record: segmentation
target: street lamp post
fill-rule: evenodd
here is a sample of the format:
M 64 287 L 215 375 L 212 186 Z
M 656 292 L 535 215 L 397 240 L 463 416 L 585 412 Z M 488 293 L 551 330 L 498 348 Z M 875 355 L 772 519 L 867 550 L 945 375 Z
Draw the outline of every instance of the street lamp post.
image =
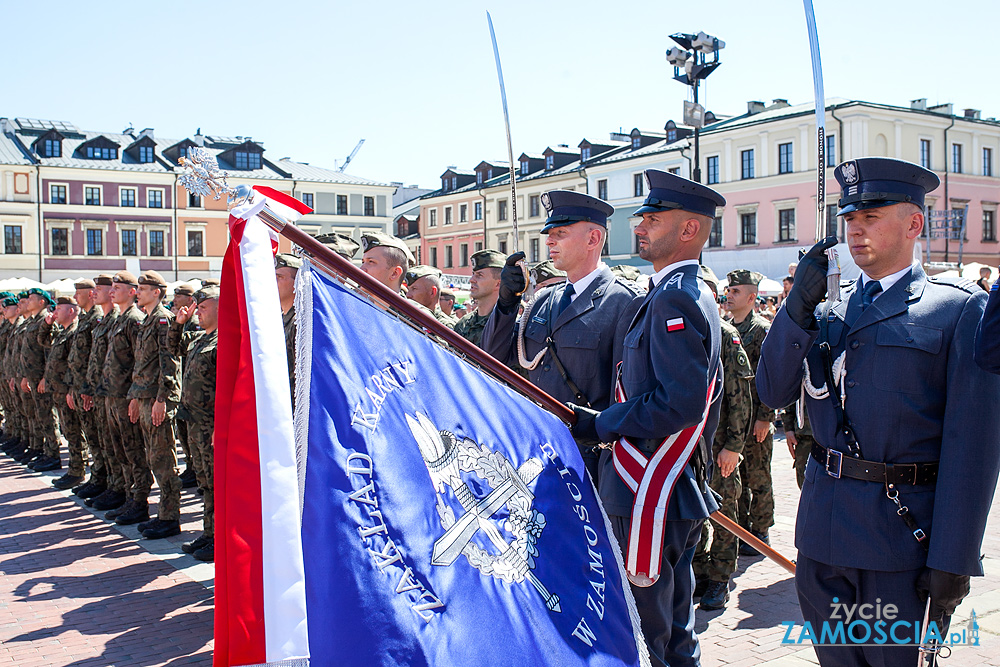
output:
M 695 34 L 678 33 L 670 36 L 672 40 L 683 48 L 673 47 L 666 52 L 667 62 L 674 67 L 674 79 L 693 88 L 693 114 L 695 157 L 694 157 L 693 181 L 701 182 L 700 148 L 699 141 L 700 129 L 704 122 L 704 110 L 698 106 L 698 92 L 699 82 L 707 77 L 721 64 L 719 60 L 719 51 L 726 46 L 724 41 L 703 32 Z

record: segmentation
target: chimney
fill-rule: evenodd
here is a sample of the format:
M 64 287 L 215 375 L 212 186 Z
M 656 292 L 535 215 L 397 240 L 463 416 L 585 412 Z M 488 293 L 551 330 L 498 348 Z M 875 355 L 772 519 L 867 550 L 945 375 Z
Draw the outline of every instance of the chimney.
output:
M 154 139 L 154 132 L 153 128 L 144 128 L 140 133 L 138 138 L 149 137 L 150 139 Z
M 748 101 L 747 106 L 747 111 L 748 115 L 752 115 L 763 111 L 765 107 L 764 103 L 760 101 Z
M 0 131 L 4 134 L 13 135 L 15 131 L 14 127 L 10 120 L 6 118 L 0 118 Z
M 953 116 L 953 106 L 950 102 L 946 104 L 941 104 L 928 107 L 927 111 L 928 111 L 949 116 Z
M 981 117 L 981 111 L 977 109 L 964 109 L 964 117 L 967 119 L 974 119 L 979 120 Z
M 927 109 L 927 98 L 920 98 L 918 99 L 911 100 L 911 110 L 918 110 L 923 111 Z
M 193 138 L 194 143 L 200 147 L 204 147 L 205 143 L 205 138 L 202 134 L 200 126 L 196 132 Z
M 782 108 L 789 107 L 790 105 L 787 99 L 776 98 L 778 99 L 773 99 L 772 103 L 771 108 Z

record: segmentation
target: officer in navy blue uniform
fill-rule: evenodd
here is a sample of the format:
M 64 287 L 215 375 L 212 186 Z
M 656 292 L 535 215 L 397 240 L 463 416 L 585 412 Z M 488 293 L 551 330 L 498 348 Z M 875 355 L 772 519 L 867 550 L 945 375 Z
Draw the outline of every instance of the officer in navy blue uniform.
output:
M 760 398 L 769 405 L 791 405 L 803 390 L 816 442 L 806 469 L 796 524 L 797 567 L 796 584 L 803 616 L 819 634 L 824 621 L 833 624 L 834 603 L 895 605 L 897 620 L 920 626 L 929 593 L 932 618 L 942 630 L 969 589 L 969 577 L 983 574 L 979 553 L 1000 466 L 1000 412 L 982 409 L 982 396 L 1000 396 L 1000 378 L 982 372 L 973 361 L 973 339 L 988 296 L 972 282 L 929 279 L 914 258 L 914 243 L 922 234 L 924 195 L 940 184 L 937 175 L 912 163 L 884 158 L 863 158 L 839 164 L 834 174 L 842 187 L 839 214 L 845 217 L 848 247 L 863 275 L 833 303 L 825 303 L 827 262 L 825 251 L 837 241 L 831 237 L 813 247 L 798 264 L 793 287 L 765 340 L 756 378 Z M 917 661 L 917 647 L 878 646 L 875 632 L 866 646 L 816 647 L 821 665 L 913 665 Z
M 624 437 L 648 458 L 675 435 L 691 429 L 703 428 L 689 461 L 680 461 L 679 474 L 665 511 L 659 578 L 651 584 L 638 573 L 629 572 L 642 626 L 654 665 L 699 665 L 701 652 L 694 629 L 692 560 L 705 518 L 719 507 L 707 484 L 711 471 L 711 445 L 718 422 L 722 391 L 720 320 L 715 295 L 700 277 L 699 254 L 707 239 L 718 207 L 726 205 L 723 197 L 711 189 L 678 176 L 655 170 L 645 171 L 649 194 L 643 206 L 634 213 L 643 219 L 636 229 L 642 258 L 652 262 L 654 271 L 649 291 L 626 331 L 620 378 L 625 400 L 613 404 L 598 414 L 574 405 L 579 420 L 573 428 L 574 437 L 615 443 L 615 449 L 624 448 L 619 439 Z M 628 551 L 635 493 L 621 480 L 610 453 L 602 454 L 599 493 L 623 551 Z
M 995 374 L 1000 374 L 1000 278 L 992 286 L 984 314 L 976 334 L 975 355 L 976 362 L 982 369 Z
M 544 193 L 541 199 L 549 216 L 542 230 L 554 267 L 567 273 L 567 281 L 540 291 L 523 316 L 527 321 L 515 322 L 525 286 L 524 274 L 517 262 L 524 259 L 523 251 L 510 255 L 502 272 L 498 300 L 483 333 L 482 348 L 504 364 L 524 366 L 531 382 L 559 400 L 587 405 L 598 411 L 606 408 L 613 399 L 614 369 L 621 356 L 623 328 L 619 332 L 619 322 L 635 313 L 629 309 L 640 293 L 617 278 L 600 259 L 607 234 L 607 218 L 615 210 L 604 201 L 581 193 L 557 190 Z M 598 442 L 580 443 L 585 463 L 596 485 L 599 459 Z M 518 338 L 523 346 L 523 363 L 519 363 Z

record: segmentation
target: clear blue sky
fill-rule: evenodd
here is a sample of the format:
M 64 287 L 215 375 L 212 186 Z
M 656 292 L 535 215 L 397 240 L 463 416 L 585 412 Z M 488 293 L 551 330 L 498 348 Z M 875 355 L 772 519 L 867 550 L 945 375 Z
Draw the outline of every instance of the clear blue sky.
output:
M 177 138 L 194 134 L 247 135 L 264 142 L 268 158 L 288 157 L 331 168 L 363 138 L 367 141 L 347 171 L 366 178 L 435 187 L 449 164 L 471 169 L 483 159 L 506 159 L 501 107 L 485 12 L 492 12 L 504 68 L 515 152 L 540 152 L 550 145 L 604 137 L 620 128 L 660 129 L 669 118 L 679 119 L 688 88 L 674 81 L 664 56 L 671 33 L 705 31 L 726 41 L 721 67 L 707 80 L 707 108 L 721 114 L 742 114 L 748 100 L 810 102 L 813 96 L 805 22 L 801 0 L 685 2 L 589 1 L 421 2 L 386 0 L 250 2 L 246 1 L 7 3 L 3 9 L 5 66 L 0 82 L 0 116 L 67 120 L 86 130 L 120 131 L 129 125 L 154 128 L 158 136 Z M 984 116 L 1000 116 L 1000 55 L 995 36 L 1000 10 L 995 2 L 942 3 L 926 1 L 816 0 L 827 95 L 904 105 L 914 98 L 981 109 Z

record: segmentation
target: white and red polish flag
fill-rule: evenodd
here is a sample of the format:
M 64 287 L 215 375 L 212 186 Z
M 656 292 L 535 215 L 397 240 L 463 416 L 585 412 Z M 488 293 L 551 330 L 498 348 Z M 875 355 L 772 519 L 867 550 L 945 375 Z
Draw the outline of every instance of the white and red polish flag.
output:
M 301 525 L 290 390 L 282 316 L 274 274 L 274 258 L 278 237 L 256 216 L 265 205 L 291 222 L 312 209 L 271 187 L 255 186 L 255 202 L 234 208 L 229 219 L 231 239 L 223 263 L 220 298 L 215 435 L 216 570 L 215 585 L 215 667 L 254 665 L 308 666 L 309 656 Z

